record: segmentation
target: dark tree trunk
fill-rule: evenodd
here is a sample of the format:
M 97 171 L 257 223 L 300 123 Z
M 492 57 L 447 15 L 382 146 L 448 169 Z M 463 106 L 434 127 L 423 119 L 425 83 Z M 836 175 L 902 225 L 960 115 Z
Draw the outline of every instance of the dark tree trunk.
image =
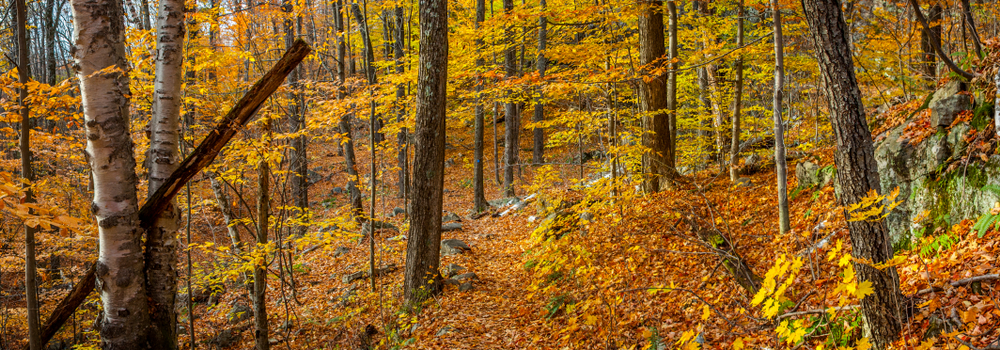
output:
M 538 52 L 536 66 L 540 80 L 544 81 L 548 61 L 545 55 L 547 40 L 547 20 L 546 16 L 542 15 L 539 20 L 538 37 Z M 544 129 L 536 126 L 533 130 L 533 156 L 532 160 L 534 165 L 538 165 L 544 162 Z M 544 120 L 544 104 L 542 101 L 544 97 L 543 89 L 541 86 L 538 90 L 538 96 L 535 103 L 533 121 L 538 124 Z M 541 0 L 540 4 L 542 11 L 546 11 L 547 4 L 545 0 Z
M 35 245 L 34 235 L 36 231 L 35 227 L 24 225 L 25 241 L 25 290 L 29 338 L 29 347 L 33 350 L 40 350 L 42 346 L 40 339 L 39 303 L 37 296 L 37 287 Z M 22 87 L 18 92 L 18 102 L 21 107 L 19 111 L 20 117 L 20 131 L 19 148 L 21 164 L 21 178 L 30 183 L 34 181 L 34 177 L 32 165 L 32 154 L 30 146 L 30 135 L 31 131 L 30 111 L 27 100 L 28 96 L 28 90 Z M 16 30 L 18 65 L 18 82 L 26 86 L 30 79 L 30 71 L 27 26 L 27 9 L 25 0 L 16 0 Z M 34 203 L 33 191 L 29 188 L 25 192 L 24 203 Z
M 969 0 L 960 0 L 962 8 L 963 14 L 963 19 L 966 24 L 972 38 L 977 55 L 981 60 L 984 56 L 982 45 L 981 38 L 979 37 L 978 32 L 971 9 L 971 5 Z
M 667 135 L 659 137 L 658 143 L 666 142 L 666 147 L 660 146 L 664 159 L 664 163 L 660 169 L 662 175 L 673 177 L 676 175 L 676 140 L 677 132 L 676 128 L 677 106 L 677 74 L 678 64 L 674 61 L 678 59 L 678 15 L 676 5 L 676 1 L 668 1 L 667 4 L 669 12 L 669 43 L 668 50 L 670 61 L 668 67 L 670 71 L 667 84 L 667 106 L 668 110 L 667 119 Z M 659 184 L 662 190 L 666 184 L 665 179 L 661 179 Z
M 352 9 L 355 19 L 358 23 L 364 46 L 364 68 L 369 88 L 374 88 L 377 82 L 377 76 L 374 66 L 374 61 L 375 57 L 370 35 L 368 28 L 367 16 L 362 11 L 360 7 L 357 3 L 352 3 Z M 384 137 L 381 131 L 382 122 L 375 112 L 376 103 L 373 95 L 370 103 L 371 113 L 373 132 L 374 142 L 379 143 L 383 141 Z
M 414 198 L 424 199 L 423 205 L 412 206 L 410 233 L 407 243 L 406 265 L 404 281 L 404 298 L 411 305 L 421 302 L 439 289 L 440 276 L 438 270 L 440 249 L 444 171 L 446 97 L 448 46 L 448 19 L 447 2 L 443 0 L 419 0 L 420 43 L 435 43 L 435 45 L 420 45 L 416 109 L 414 179 Z
M 357 185 L 358 174 L 355 162 L 354 146 L 351 125 L 352 113 L 347 113 L 340 118 L 339 125 L 342 134 L 344 134 L 345 140 L 343 144 L 345 163 L 350 180 L 348 182 L 348 193 L 350 197 L 352 212 L 352 217 L 356 220 L 362 220 L 363 208 L 360 191 Z M 343 35 L 339 35 L 337 39 L 338 70 L 339 80 L 341 85 L 337 90 L 337 98 L 344 98 L 346 87 L 346 77 L 349 73 L 345 69 L 345 61 L 347 54 L 346 45 L 346 41 Z M 344 13 L 343 0 L 338 0 L 335 6 L 336 14 L 334 18 L 337 31 L 340 33 L 344 33 Z M 353 75 L 353 68 L 350 68 L 351 72 Z
M 928 14 L 928 20 L 932 23 L 929 30 L 921 30 L 920 35 L 922 55 L 920 55 L 921 59 L 921 70 L 926 80 L 933 86 L 937 76 L 937 63 L 936 58 L 935 45 L 941 45 L 941 35 L 942 29 L 940 24 L 942 12 L 942 8 L 939 4 L 930 7 Z
M 479 213 L 487 209 L 488 203 L 485 197 L 484 162 L 484 110 L 480 94 L 482 93 L 484 86 L 484 81 L 482 75 L 477 75 L 475 111 L 475 132 L 474 141 L 475 145 L 474 154 L 474 213 Z M 476 0 L 476 12 L 475 27 L 478 31 L 482 22 L 485 20 L 485 0 Z M 480 55 L 483 49 L 484 41 L 481 36 L 477 36 L 475 41 L 477 56 L 476 64 L 477 68 L 477 72 L 485 65 L 485 61 Z
M 53 87 L 56 83 L 57 79 L 55 49 L 55 37 L 57 30 L 59 16 L 55 8 L 56 0 L 46 0 L 45 5 L 44 30 L 45 37 L 44 41 L 45 45 L 46 75 L 47 83 Z
M 644 143 L 651 151 L 644 157 L 645 189 L 648 193 L 657 192 L 663 187 L 661 182 L 666 183 L 662 176 L 666 174 L 667 158 L 669 151 L 669 115 L 667 111 L 667 89 L 665 75 L 657 73 L 657 76 L 647 77 L 654 68 L 653 64 L 665 58 L 666 50 L 664 43 L 663 0 L 639 0 L 640 12 L 638 23 L 639 33 L 639 52 L 643 78 L 639 80 L 638 92 L 640 105 L 640 110 L 643 114 L 643 123 L 648 134 L 644 136 Z
M 398 196 L 405 199 L 409 193 L 410 181 L 408 155 L 408 128 L 402 127 L 397 136 L 397 141 L 399 149 L 397 158 L 400 169 L 398 174 L 399 182 L 398 187 L 399 191 Z M 404 74 L 404 67 L 402 60 L 404 56 L 405 26 L 404 10 L 402 6 L 397 6 L 394 11 L 395 13 L 395 36 L 394 40 L 395 62 L 395 70 L 397 74 Z M 405 118 L 405 106 L 402 104 L 406 94 L 406 86 L 403 84 L 399 84 L 396 89 L 397 111 L 397 123 L 402 123 Z
M 732 127 L 730 149 L 729 173 L 731 182 L 736 183 L 739 177 L 737 172 L 740 138 L 740 122 L 742 111 L 743 79 L 743 56 L 741 50 L 734 63 L 734 69 L 736 73 L 736 77 L 734 89 L 734 106 L 731 123 Z M 737 48 L 741 48 L 744 44 L 744 23 L 743 18 L 745 14 L 743 0 L 740 0 L 737 13 L 737 33 L 736 44 Z
M 872 139 L 864 111 L 847 37 L 847 29 L 838 0 L 802 0 L 804 12 L 813 36 L 826 93 L 831 113 L 831 120 L 838 150 L 835 157 L 838 175 L 837 179 L 842 189 L 841 204 L 856 204 L 871 191 L 881 192 Z M 872 339 L 878 349 L 884 348 L 897 338 L 901 329 L 903 296 L 900 291 L 898 276 L 893 266 L 882 270 L 860 263 L 854 263 L 859 281 L 871 281 L 874 293 L 862 299 L 862 312 L 871 332 Z M 848 221 L 854 256 L 876 263 L 883 263 L 892 258 L 893 254 L 889 233 L 885 221 Z
M 520 112 L 516 103 L 512 101 L 505 102 L 505 139 L 504 156 L 505 162 L 503 184 L 505 196 L 512 198 L 515 194 L 513 183 L 514 179 L 514 168 L 518 166 L 519 160 L 518 154 L 519 148 L 520 116 Z M 518 68 L 517 55 L 517 48 L 513 41 L 514 31 L 510 25 L 505 28 L 505 37 L 510 39 L 505 44 L 505 76 L 509 79 L 517 75 Z M 513 0 L 503 0 L 503 7 L 506 14 L 512 13 L 514 5 Z M 508 90 L 508 98 L 513 98 L 514 90 Z
M 266 285 L 267 266 L 262 262 L 254 263 L 253 276 L 253 293 L 252 297 L 253 303 L 255 349 L 260 350 L 269 350 L 269 327 L 266 306 Z M 266 160 L 262 160 L 258 165 L 257 229 L 256 240 L 259 249 L 268 243 L 269 219 L 270 213 L 269 182 L 270 170 Z M 269 120 L 265 125 L 263 130 L 264 136 L 269 138 L 270 130 Z
M 300 135 L 292 138 L 290 142 L 291 147 L 289 160 L 292 203 L 299 211 L 300 218 L 305 218 L 309 210 L 309 196 L 307 142 L 306 135 Z M 289 131 L 293 133 L 302 132 L 306 127 L 305 115 L 302 110 L 302 95 L 297 91 L 299 87 L 299 76 L 301 68 L 297 68 L 290 73 L 287 80 L 291 91 L 289 95 L 291 103 L 288 107 L 289 114 L 288 119 Z M 286 50 L 292 46 L 296 37 L 296 27 L 291 18 L 287 18 L 284 22 L 284 38 Z M 284 0 L 282 4 L 282 10 L 290 14 L 293 10 L 293 3 L 288 0 Z M 301 236 L 305 234 L 308 227 L 304 225 L 295 226 L 292 231 Z

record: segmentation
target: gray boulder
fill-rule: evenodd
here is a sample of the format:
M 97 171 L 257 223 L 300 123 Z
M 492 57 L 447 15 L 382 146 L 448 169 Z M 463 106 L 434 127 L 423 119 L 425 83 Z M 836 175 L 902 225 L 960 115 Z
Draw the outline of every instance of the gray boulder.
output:
M 444 272 L 445 277 L 451 278 L 452 277 L 456 275 L 460 272 L 466 270 L 466 268 L 456 264 L 452 263 L 445 267 Z
M 959 112 L 971 109 L 971 96 L 959 93 L 967 90 L 965 83 L 957 81 L 951 81 L 939 89 L 934 93 L 928 106 L 931 110 L 931 126 L 938 127 L 947 127 L 951 125 L 955 117 Z
M 819 166 L 809 161 L 804 161 L 797 164 L 795 170 L 795 175 L 798 182 L 798 188 L 810 188 L 820 184 L 821 182 L 819 174 Z
M 466 251 L 470 251 L 471 249 L 466 243 L 460 240 L 456 239 L 446 239 L 441 241 L 440 254 L 446 256 L 462 254 Z
M 236 343 L 238 339 L 238 329 L 232 328 L 234 329 L 226 329 L 220 332 L 209 340 L 208 343 L 215 346 L 215 348 L 226 348 L 230 347 Z
M 458 222 L 462 221 L 461 217 L 456 214 L 449 212 L 449 213 L 445 215 L 442 219 L 443 222 L 450 222 L 454 221 Z
M 404 215 L 406 214 L 406 210 L 402 208 L 398 208 L 398 207 L 393 209 L 392 214 L 388 217 L 395 217 L 399 215 Z
M 464 292 L 472 290 L 474 288 L 472 283 L 470 282 L 464 282 L 459 286 L 459 290 L 460 292 Z
M 450 222 L 442 225 L 442 229 L 441 227 L 442 232 L 446 232 L 453 231 L 462 230 L 463 227 L 461 223 L 455 222 Z
M 479 279 L 477 274 L 473 272 L 468 272 L 456 276 L 455 275 L 454 280 L 458 281 L 477 280 Z
M 237 324 L 247 320 L 251 319 L 253 315 L 253 311 L 249 306 L 242 302 L 238 302 L 233 306 L 227 314 L 227 321 L 231 324 Z

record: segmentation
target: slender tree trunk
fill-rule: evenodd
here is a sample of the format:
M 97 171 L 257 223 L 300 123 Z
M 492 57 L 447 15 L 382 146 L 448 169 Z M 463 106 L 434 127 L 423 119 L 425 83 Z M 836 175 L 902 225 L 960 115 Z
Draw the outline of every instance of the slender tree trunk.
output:
M 308 217 L 309 207 L 309 196 L 307 139 L 305 135 L 298 135 L 291 139 L 290 144 L 291 148 L 289 166 L 292 173 L 290 178 L 291 192 L 293 205 L 299 212 L 298 218 L 303 221 Z M 289 114 L 288 123 L 290 133 L 302 133 L 306 128 L 305 115 L 302 110 L 302 95 L 298 92 L 301 67 L 292 71 L 287 80 L 291 91 L 289 95 L 291 102 L 288 108 Z M 292 18 L 288 17 L 284 22 L 284 38 L 286 50 L 292 46 L 296 37 L 296 28 Z M 282 11 L 289 14 L 293 12 L 293 2 L 289 0 L 284 0 L 282 4 Z M 300 236 L 305 235 L 308 226 L 300 224 L 291 230 Z
M 16 34 L 18 53 L 18 79 L 22 87 L 18 91 L 18 99 L 20 119 L 20 132 L 19 149 L 21 164 L 21 178 L 29 183 L 33 183 L 34 179 L 32 164 L 32 154 L 30 146 L 30 136 L 31 130 L 30 109 L 27 102 L 28 94 L 27 84 L 30 80 L 30 69 L 28 48 L 27 19 L 27 9 L 25 0 L 15 0 L 16 22 Z M 37 296 L 37 285 L 35 247 L 35 241 L 34 236 L 37 229 L 26 224 L 24 228 L 25 238 L 25 290 L 29 336 L 28 337 L 30 350 L 40 350 L 42 346 L 40 339 L 39 303 Z M 30 187 L 25 190 L 24 203 L 34 203 L 33 193 Z
M 924 17 L 919 5 L 918 0 L 908 0 L 913 9 L 918 21 L 923 28 L 923 31 L 929 35 L 929 41 L 933 51 L 937 53 L 938 58 L 952 71 L 965 79 L 970 81 L 978 75 L 968 72 L 957 66 L 954 62 L 942 49 L 941 44 L 940 33 L 935 33 L 928 20 Z M 932 8 L 932 17 L 934 14 Z
M 837 170 L 837 180 L 842 187 L 841 205 L 857 204 L 872 191 L 881 192 L 871 133 L 868 128 L 847 37 L 847 29 L 838 0 L 802 0 L 804 12 L 812 34 L 824 83 L 823 88 L 827 96 L 831 113 L 831 120 L 838 150 L 835 155 Z M 855 262 L 859 282 L 868 281 L 872 283 L 874 293 L 861 300 L 861 308 L 874 344 L 878 349 L 884 349 L 897 338 L 901 329 L 903 297 L 900 291 L 898 277 L 895 267 L 877 269 L 870 265 Z M 873 221 L 863 220 L 847 222 L 850 233 L 855 257 L 879 264 L 887 262 L 893 255 L 889 233 L 884 220 Z
M 941 45 L 941 40 L 940 38 L 942 29 L 940 23 L 943 11 L 940 5 L 932 5 L 928 14 L 931 25 L 929 30 L 921 30 L 920 35 L 922 54 L 920 55 L 921 59 L 921 67 L 924 77 L 933 89 L 937 76 L 937 63 L 936 58 L 935 45 Z
M 399 191 L 398 196 L 406 199 L 409 192 L 410 182 L 408 155 L 408 131 L 406 127 L 401 127 L 397 137 L 397 141 L 399 149 L 397 157 L 397 161 L 400 168 L 398 175 L 399 181 L 398 187 Z M 395 62 L 395 69 L 397 74 L 402 75 L 404 72 L 404 66 L 402 62 L 404 55 L 405 25 L 404 10 L 402 6 L 397 6 L 394 11 L 395 17 L 395 36 L 394 40 Z M 404 100 L 406 93 L 406 86 L 402 83 L 397 86 L 396 92 L 397 110 L 397 123 L 403 123 L 406 115 L 405 111 Z
M 967 25 L 971 37 L 978 57 L 983 58 L 984 56 L 981 39 L 978 34 L 978 32 L 971 9 L 971 5 L 969 0 L 959 0 L 962 7 L 964 21 Z
M 513 184 L 514 178 L 514 168 L 518 166 L 519 160 L 518 154 L 519 148 L 520 114 L 516 103 L 512 101 L 505 102 L 505 139 L 504 156 L 505 162 L 503 184 L 505 196 L 510 197 L 516 196 Z M 505 77 L 511 79 L 517 75 L 518 68 L 517 55 L 517 48 L 513 41 L 514 31 L 510 25 L 505 28 L 505 37 L 509 39 L 505 44 Z M 506 14 L 512 13 L 514 5 L 513 0 L 503 0 L 503 7 Z M 508 98 L 513 98 L 514 90 L 508 90 Z
M 414 198 L 425 199 L 424 205 L 414 205 L 412 209 L 410 232 L 407 248 L 406 265 L 404 280 L 404 297 L 410 305 L 419 303 L 438 290 L 440 277 L 438 270 L 441 233 L 441 216 L 444 174 L 446 97 L 448 45 L 448 19 L 447 2 L 443 0 L 420 0 L 420 43 L 435 43 L 435 45 L 420 45 L 417 94 L 415 138 L 414 185 Z
M 235 216 L 230 199 L 226 190 L 222 185 L 215 174 L 208 174 L 210 180 L 210 184 L 219 207 L 222 212 L 225 226 L 226 224 L 227 233 L 230 238 L 234 254 L 240 255 L 242 251 L 242 243 L 240 239 L 238 230 L 234 224 Z
M 358 176 L 355 160 L 353 137 L 353 132 L 351 124 L 353 113 L 347 113 L 340 118 L 339 125 L 341 131 L 344 135 L 345 139 L 343 143 L 345 163 L 349 177 L 348 186 L 348 193 L 350 197 L 352 211 L 352 215 L 355 220 L 362 220 L 363 208 L 360 190 L 357 186 Z M 341 99 L 345 97 L 346 82 L 346 77 L 349 73 L 345 70 L 346 48 L 344 25 L 344 19 L 346 8 L 343 7 L 343 0 L 338 0 L 336 4 L 335 26 L 339 34 L 337 38 L 338 68 L 339 80 L 341 84 L 337 91 L 338 98 Z M 350 72 L 353 74 L 353 67 Z
M 744 7 L 743 0 L 740 0 L 737 13 L 737 32 L 736 45 L 739 51 L 734 64 L 734 69 L 736 72 L 736 77 L 734 89 L 734 108 L 731 121 L 732 127 L 730 149 L 729 173 L 731 182 L 735 183 L 738 179 L 737 167 L 738 163 L 740 139 L 740 125 L 742 110 L 743 80 L 743 61 L 742 48 L 744 44 Z
M 544 82 L 547 65 L 548 61 L 545 55 L 547 40 L 547 19 L 544 14 L 539 18 L 538 39 L 538 51 L 536 63 L 536 67 L 539 74 L 539 79 Z M 544 162 L 544 129 L 536 126 L 533 130 L 533 164 L 538 165 Z M 543 101 L 544 95 L 544 91 L 543 87 L 539 87 L 538 92 L 538 96 L 535 101 L 533 121 L 538 124 L 544 121 L 544 105 Z M 547 10 L 546 0 L 541 0 L 540 5 L 543 12 Z
M 638 21 L 639 37 L 639 55 L 643 78 L 639 80 L 638 92 L 641 111 L 643 115 L 643 123 L 647 133 L 643 139 L 646 146 L 650 148 L 650 152 L 644 156 L 644 167 L 645 177 L 644 186 L 647 193 L 658 192 L 662 187 L 661 183 L 666 181 L 661 177 L 666 174 L 664 169 L 667 164 L 666 158 L 669 146 L 669 115 L 668 96 L 665 75 L 657 73 L 651 73 L 662 60 L 666 58 L 666 49 L 664 43 L 663 0 L 639 0 L 640 12 Z M 647 76 L 651 74 L 656 76 Z
M 784 140 L 784 129 L 782 116 L 784 79 L 783 40 L 780 5 L 777 0 L 771 0 L 773 15 L 773 24 L 775 60 L 773 103 L 773 116 L 775 140 L 774 153 L 776 169 L 778 196 L 779 226 L 781 235 L 789 232 L 790 227 L 789 220 L 787 194 L 787 170 Z
M 668 135 L 661 137 L 661 141 L 665 138 L 667 143 L 665 149 L 661 150 L 664 154 L 662 173 L 672 178 L 676 175 L 676 147 L 677 129 L 676 125 L 677 109 L 677 73 L 678 65 L 676 61 L 678 58 L 678 35 L 677 30 L 678 16 L 675 0 L 668 0 L 667 5 L 669 12 L 669 46 L 668 48 L 671 61 L 668 67 L 670 71 L 667 84 L 667 129 Z M 668 182 L 660 180 L 660 188 L 664 189 Z
M 98 222 L 99 236 L 99 254 L 96 271 L 97 284 L 104 311 L 98 323 L 104 349 L 146 349 L 150 318 L 145 285 L 142 240 L 143 231 L 139 223 L 136 188 L 138 183 L 136 175 L 132 141 L 129 130 L 129 94 L 128 64 L 126 59 L 124 10 L 120 1 L 106 0 L 79 0 L 72 2 L 74 25 L 74 52 L 80 82 L 87 137 L 85 152 L 92 171 L 94 198 L 91 208 Z
M 269 326 L 266 308 L 266 288 L 267 262 L 268 258 L 263 248 L 268 242 L 270 210 L 269 185 L 270 168 L 266 159 L 262 159 L 258 165 L 257 231 L 256 240 L 257 246 L 254 253 L 255 259 L 253 274 L 253 297 L 254 329 L 255 349 L 260 350 L 269 350 Z M 270 143 L 270 121 L 265 121 L 263 135 Z
M 45 39 L 44 41 L 45 45 L 46 75 L 47 83 L 53 87 L 56 83 L 57 79 L 55 50 L 56 42 L 55 37 L 57 30 L 59 15 L 56 11 L 55 6 L 57 0 L 46 0 L 45 5 L 44 28 Z
M 152 28 L 150 20 L 149 1 L 147 0 L 140 0 L 140 20 L 139 24 L 142 25 L 140 29 L 145 30 L 151 30 Z
M 476 63 L 477 75 L 475 108 L 474 112 L 475 122 L 475 132 L 474 141 L 475 145 L 474 154 L 474 204 L 473 213 L 480 213 L 488 208 L 488 203 L 485 197 L 484 162 L 484 135 L 485 121 L 481 95 L 484 87 L 484 80 L 481 74 L 486 61 L 481 57 L 484 45 L 484 41 L 480 32 L 481 23 L 485 20 L 485 0 L 476 0 L 476 11 L 475 28 L 477 31 L 475 43 L 477 56 Z
M 178 167 L 180 159 L 179 150 L 180 113 L 182 101 L 181 89 L 184 54 L 183 46 L 185 37 L 184 0 L 160 0 L 157 20 L 156 78 L 154 82 L 153 113 L 149 126 L 150 134 L 150 144 L 147 160 L 149 186 L 148 194 L 152 195 L 160 186 Z M 176 317 L 175 310 L 178 241 L 176 236 L 180 226 L 180 212 L 173 200 L 167 209 L 160 213 L 153 226 L 147 232 L 146 243 L 146 287 L 149 299 L 151 323 L 149 341 L 151 348 L 169 350 L 177 349 Z
M 373 88 L 377 83 L 377 77 L 374 65 L 375 56 L 368 28 L 367 16 L 362 11 L 360 7 L 357 3 L 352 3 L 352 8 L 355 18 L 359 25 L 360 31 L 364 45 L 364 68 L 369 86 L 369 88 Z M 372 111 L 371 119 L 373 118 L 372 124 L 375 129 L 373 136 L 376 143 L 380 142 L 385 138 L 380 130 L 382 123 L 375 113 L 375 102 L 374 95 L 370 102 L 370 107 Z

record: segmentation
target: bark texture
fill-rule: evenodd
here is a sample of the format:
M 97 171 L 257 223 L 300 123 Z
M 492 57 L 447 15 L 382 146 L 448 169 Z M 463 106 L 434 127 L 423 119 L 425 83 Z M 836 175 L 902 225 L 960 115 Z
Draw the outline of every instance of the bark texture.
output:
M 37 294 L 37 283 L 34 235 L 37 229 L 24 224 L 25 242 L 25 295 L 27 312 L 28 334 L 29 347 L 33 350 L 41 350 L 40 336 L 39 305 Z M 27 101 L 28 93 L 27 88 L 19 88 L 18 93 L 18 102 L 20 106 L 20 130 L 19 149 L 21 164 L 21 176 L 23 180 L 33 183 L 34 179 L 32 164 L 33 157 L 30 146 L 31 123 L 30 116 L 30 108 Z M 18 80 L 23 87 L 30 81 L 30 70 L 27 25 L 27 9 L 25 0 L 16 0 L 15 8 L 16 16 L 16 34 L 18 54 Z M 24 203 L 34 203 L 33 193 L 29 187 L 25 192 Z
M 293 137 L 290 141 L 289 165 L 291 172 L 289 180 L 293 206 L 297 208 L 299 220 L 307 220 L 309 208 L 309 195 L 307 143 L 307 139 L 304 134 Z M 287 78 L 290 90 L 289 95 L 291 102 L 288 107 L 288 121 L 289 131 L 293 133 L 305 132 L 306 128 L 305 114 L 303 110 L 303 98 L 299 92 L 299 72 L 302 68 L 297 68 L 291 72 Z M 289 16 L 284 22 L 284 41 L 286 50 L 293 45 L 296 37 L 296 27 L 293 22 L 293 18 Z M 294 227 L 291 231 L 301 236 L 305 234 L 309 226 L 301 224 Z M 286 0 L 282 4 L 282 11 L 288 13 L 293 12 L 293 2 Z M 301 17 L 297 18 L 301 22 Z
M 731 182 L 736 183 L 739 177 L 737 170 L 739 153 L 740 137 L 740 125 L 742 114 L 743 80 L 744 76 L 743 71 L 743 56 L 741 51 L 737 55 L 734 65 L 736 76 L 734 84 L 734 105 L 731 122 L 732 126 L 730 148 L 729 174 Z M 743 18 L 745 13 L 743 0 L 740 0 L 737 12 L 737 30 L 736 45 L 738 49 L 744 46 L 744 23 Z
M 129 131 L 129 83 L 125 50 L 125 33 L 124 12 L 121 2 L 110 0 L 79 0 L 72 2 L 74 25 L 74 44 L 72 48 L 78 69 L 87 140 L 85 151 L 92 171 L 94 198 L 91 209 L 99 225 L 99 256 L 96 269 L 97 287 L 104 310 L 98 321 L 102 349 L 147 349 L 147 336 L 150 320 L 144 276 L 144 265 L 136 187 L 138 183 L 133 155 L 133 144 Z
M 479 213 L 487 209 L 488 203 L 485 197 L 484 162 L 484 133 L 485 123 L 484 110 L 481 97 L 484 83 L 481 74 L 486 61 L 481 56 L 484 45 L 484 41 L 478 32 L 475 42 L 477 55 L 476 64 L 477 73 L 476 96 L 476 102 L 474 112 L 474 130 L 475 134 L 474 139 L 474 207 L 473 209 L 474 213 Z M 475 29 L 479 31 L 482 22 L 485 21 L 485 0 L 476 0 L 476 7 Z
M 179 150 L 180 136 L 180 113 L 182 102 L 181 87 L 183 83 L 183 48 L 185 32 L 184 0 L 160 0 L 157 20 L 156 73 L 154 82 L 153 113 L 149 126 L 150 144 L 146 162 L 149 173 L 149 195 L 153 194 L 178 167 L 180 160 Z M 176 236 L 180 226 L 180 211 L 172 199 L 167 208 L 158 214 L 153 226 L 148 229 L 145 243 L 146 277 L 146 287 L 149 298 L 151 326 L 148 340 L 152 349 L 177 350 L 177 330 L 175 310 L 178 241 Z
M 813 36 L 825 90 L 831 111 L 831 118 L 837 149 L 835 158 L 837 169 L 837 179 L 842 189 L 841 203 L 846 205 L 859 202 L 871 189 L 881 193 L 871 134 L 865 116 L 847 37 L 847 28 L 838 0 L 803 0 L 804 12 Z M 903 297 L 899 289 L 898 276 L 894 267 L 880 270 L 868 265 L 855 263 L 858 281 L 871 281 L 874 293 L 865 297 L 860 304 L 873 342 L 877 348 L 884 348 L 898 337 L 901 327 L 901 306 Z M 893 257 L 888 229 L 884 221 L 856 221 L 848 222 L 853 248 L 853 255 L 877 263 L 884 263 Z
M 538 38 L 538 51 L 536 63 L 536 68 L 539 74 L 539 79 L 544 81 L 548 61 L 545 55 L 547 40 L 547 27 L 548 21 L 544 14 L 539 17 Z M 534 165 L 538 165 L 544 162 L 544 129 L 536 126 L 533 130 L 533 156 L 532 161 Z M 534 123 L 541 123 L 544 119 L 544 105 L 543 101 L 544 95 L 543 87 L 539 87 L 535 103 L 533 119 Z M 546 9 L 547 5 L 545 0 L 541 0 L 540 3 L 543 13 Z
M 421 198 L 423 205 L 414 205 L 412 209 L 410 232 L 407 248 L 404 282 L 404 298 L 409 303 L 419 303 L 438 290 L 441 277 L 438 269 L 440 254 L 442 200 L 443 196 L 445 137 L 446 130 L 445 126 L 448 42 L 448 23 L 447 0 L 419 0 L 420 43 L 434 43 L 434 45 L 420 45 L 416 112 L 414 178 L 414 198 Z
M 644 139 L 644 143 L 651 151 L 644 157 L 644 171 L 646 176 L 644 186 L 647 193 L 658 192 L 661 188 L 661 175 L 665 174 L 663 169 L 666 164 L 665 157 L 669 143 L 669 117 L 667 111 L 666 75 L 646 76 L 654 69 L 657 62 L 661 62 L 665 58 L 666 50 L 664 43 L 663 0 L 640 0 L 640 13 L 638 21 L 639 37 L 639 56 L 645 78 L 639 80 L 638 92 L 640 108 L 647 133 Z
M 775 61 L 773 103 L 773 117 L 775 141 L 774 152 L 777 182 L 779 221 L 779 230 L 782 235 L 790 230 L 788 207 L 787 188 L 787 168 L 784 141 L 784 128 L 782 114 L 783 102 L 784 74 L 783 41 L 781 11 L 777 0 L 771 0 L 773 15 Z
M 515 194 L 513 183 L 514 179 L 514 168 L 518 166 L 519 160 L 519 153 L 520 113 L 517 103 L 509 101 L 504 104 L 505 114 L 505 139 L 504 156 L 505 164 L 503 178 L 503 188 L 506 197 L 513 197 Z M 518 68 L 517 55 L 517 47 L 513 41 L 514 31 L 512 26 L 505 27 L 505 37 L 509 39 L 506 43 L 505 54 L 504 52 L 505 75 L 509 79 L 517 75 Z M 503 0 L 503 4 L 504 12 L 508 14 L 512 13 L 514 5 L 513 0 Z M 513 100 L 514 90 L 508 90 L 508 98 Z

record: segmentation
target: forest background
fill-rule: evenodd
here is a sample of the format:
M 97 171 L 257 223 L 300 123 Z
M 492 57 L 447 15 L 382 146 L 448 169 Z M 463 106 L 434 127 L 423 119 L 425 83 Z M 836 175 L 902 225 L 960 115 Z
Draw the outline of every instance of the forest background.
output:
M 72 290 L 85 292 L 46 341 L 48 348 L 108 348 L 113 339 L 105 312 L 113 291 L 85 289 L 95 270 L 103 207 L 95 197 L 96 176 L 81 83 L 105 73 L 124 81 L 123 130 L 132 146 L 133 189 L 144 199 L 171 175 L 157 164 L 177 164 L 213 134 L 217 124 L 302 39 L 311 50 L 214 159 L 183 188 L 163 218 L 165 280 L 140 267 L 146 289 L 165 288 L 163 300 L 151 295 L 153 321 L 131 326 L 153 328 L 167 348 L 653 348 L 870 347 L 1000 349 L 996 244 L 999 207 L 954 220 L 931 209 L 912 225 L 920 231 L 891 237 L 891 251 L 880 260 L 858 253 L 852 224 L 884 221 L 897 205 L 898 189 L 886 188 L 850 202 L 843 199 L 843 173 L 836 92 L 844 81 L 823 74 L 830 48 L 847 50 L 860 100 L 863 134 L 881 146 L 892 129 L 914 145 L 963 123 L 968 145 L 928 176 L 944 180 L 973 168 L 990 169 L 997 147 L 994 117 L 1000 43 L 995 1 L 832 1 L 842 14 L 845 45 L 818 45 L 816 1 L 447 1 L 307 1 L 257 2 L 4 0 L 0 24 L 0 135 L 2 139 L 0 256 L 0 348 L 28 347 Z M 447 41 L 427 41 L 428 48 L 447 44 L 444 116 L 440 209 L 441 258 L 429 265 L 441 274 L 442 293 L 414 298 L 409 289 L 407 245 L 418 240 L 410 231 L 429 198 L 415 194 L 421 149 L 418 99 L 421 43 L 420 5 L 447 3 Z M 121 15 L 120 70 L 83 75 L 78 4 L 91 4 Z M 865 331 L 861 301 L 879 293 L 856 264 L 898 270 L 898 289 L 908 297 L 891 337 Z M 928 107 L 934 93 L 959 83 L 971 106 L 943 126 Z M 159 241 L 144 235 L 145 266 L 159 266 L 149 243 Z M 174 81 L 164 81 L 159 69 L 173 52 Z M 178 119 L 164 129 L 160 116 L 172 107 Z M 176 143 L 162 141 L 163 130 L 175 130 Z

